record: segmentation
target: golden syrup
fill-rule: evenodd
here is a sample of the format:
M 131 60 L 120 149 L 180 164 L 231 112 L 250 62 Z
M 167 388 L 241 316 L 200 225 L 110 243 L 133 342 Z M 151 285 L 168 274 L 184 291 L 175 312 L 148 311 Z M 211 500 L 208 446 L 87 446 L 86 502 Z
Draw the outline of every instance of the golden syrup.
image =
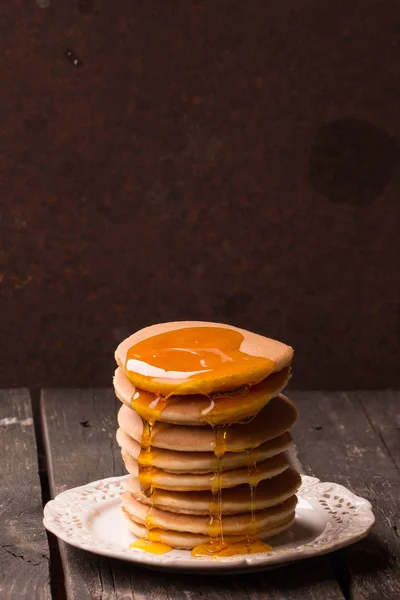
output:
M 250 514 L 249 535 L 255 535 L 257 527 L 256 514 L 256 493 L 257 487 L 262 478 L 257 471 L 257 453 L 256 449 L 247 449 L 248 461 L 248 479 L 250 494 Z M 261 552 L 269 552 L 272 550 L 271 546 L 250 537 L 248 537 L 241 543 L 244 544 L 245 548 L 241 548 L 241 554 L 247 554 Z M 225 553 L 220 556 L 233 556 L 233 554 L 227 554 Z M 231 552 L 235 549 L 228 549 Z
M 246 454 L 246 464 L 249 470 L 249 476 L 251 472 L 251 470 L 255 469 L 256 467 L 257 455 L 257 448 L 246 448 L 244 450 Z
M 257 453 L 256 449 L 250 449 L 246 449 L 248 471 L 248 480 L 250 492 L 250 507 L 251 517 L 250 530 L 254 530 L 256 524 L 255 509 L 255 499 L 256 489 L 260 479 L 256 476 L 257 462 Z
M 172 550 L 174 548 L 169 545 L 162 542 L 162 531 L 159 529 L 148 529 L 147 534 L 147 538 L 142 538 L 136 541 L 131 543 L 129 547 L 134 548 L 140 549 L 150 553 L 157 554 L 161 554 L 166 553 Z
M 215 428 L 215 442 L 214 453 L 216 457 L 217 461 L 217 470 L 218 488 L 217 492 L 218 506 L 219 536 L 222 543 L 224 539 L 223 528 L 222 499 L 222 459 L 226 451 L 226 441 L 228 425 L 220 425 Z
M 214 326 L 194 327 L 184 327 L 152 336 L 137 343 L 128 349 L 125 366 L 125 372 L 134 385 L 154 393 L 167 396 L 171 393 L 177 394 L 200 394 L 207 395 L 213 392 L 231 390 L 246 385 L 255 385 L 270 375 L 277 367 L 271 359 L 249 354 L 240 350 L 245 336 L 235 329 Z
M 212 500 L 210 508 L 210 514 L 208 526 L 207 525 L 208 535 L 212 538 L 217 538 L 222 533 L 221 529 L 221 522 L 219 518 L 219 499 L 218 492 L 216 493 L 212 492 Z
M 145 539 L 140 539 L 131 543 L 129 547 L 135 549 L 139 549 L 146 552 L 154 554 L 164 554 L 171 551 L 173 548 L 170 546 L 161 542 L 157 542 Z
M 170 545 L 163 543 L 161 539 L 161 531 L 157 529 L 157 525 L 152 521 L 152 517 L 153 503 L 152 498 L 154 494 L 152 494 L 148 511 L 147 511 L 145 519 L 145 526 L 147 530 L 147 538 L 142 538 L 131 543 L 129 547 L 135 549 L 139 549 L 152 554 L 164 554 L 174 549 Z
M 143 452 L 147 452 L 151 450 L 151 446 L 153 426 L 153 422 L 143 420 L 143 427 L 141 439 L 141 453 Z
M 157 527 L 157 525 L 153 522 L 152 518 L 153 504 L 153 498 L 151 497 L 150 499 L 150 503 L 149 508 L 147 511 L 145 519 L 145 526 L 148 531 L 149 532 L 153 529 Z
M 216 539 L 211 539 L 204 543 L 197 546 L 192 550 L 191 555 L 194 557 L 211 556 L 217 556 L 219 552 L 223 550 L 228 547 L 228 544 L 223 542 L 220 538 L 214 538 Z
M 144 524 L 147 530 L 147 539 L 140 539 L 129 546 L 132 548 L 137 548 L 153 554 L 161 554 L 171 551 L 172 547 L 161 542 L 160 533 L 154 529 L 158 526 L 152 521 L 152 514 L 154 501 L 155 489 L 153 485 L 153 476 L 156 469 L 152 466 L 153 462 L 152 439 L 154 424 L 160 415 L 166 403 L 166 398 L 159 396 L 151 398 L 150 407 L 152 411 L 152 420 L 143 420 L 143 427 L 141 439 L 141 450 L 138 459 L 138 479 L 143 494 L 149 498 L 149 505 L 147 510 Z M 141 393 L 135 392 L 131 401 L 132 407 L 136 410 Z
M 255 513 L 255 497 L 256 487 L 251 485 L 250 486 L 250 496 L 251 516 L 251 527 L 253 527 L 256 522 Z
M 157 470 L 152 467 L 142 467 L 141 468 L 139 464 L 139 471 L 138 478 L 141 490 L 148 498 L 151 498 L 154 492 L 153 483 L 153 477 Z
M 252 485 L 249 480 L 250 498 L 250 515 L 251 513 L 249 528 L 249 533 L 254 534 L 256 533 L 256 525 L 257 527 L 256 518 L 256 511 L 255 506 L 256 493 L 257 485 Z
M 272 552 L 273 548 L 268 544 L 258 540 L 247 539 L 237 542 L 228 544 L 220 540 L 211 540 L 194 548 L 190 554 L 194 557 L 202 557 L 207 556 L 216 559 L 232 556 L 253 554 L 258 553 L 265 553 Z
M 212 500 L 210 508 L 210 514 L 208 526 L 208 535 L 212 538 L 216 538 L 223 537 L 222 524 L 222 499 L 221 476 L 221 457 L 217 456 L 216 470 L 211 479 L 211 484 Z
M 141 452 L 138 458 L 139 468 L 151 467 L 153 465 L 154 461 L 155 452 L 151 450 L 150 450 L 146 452 Z
M 240 542 L 237 542 L 229 545 L 224 549 L 220 551 L 219 556 L 222 557 L 233 556 L 243 554 L 265 553 L 272 552 L 273 548 L 268 544 L 259 540 L 246 539 Z
M 132 408 L 137 412 L 137 404 L 146 402 L 140 398 L 145 398 L 149 403 L 149 407 L 152 412 L 152 417 L 150 421 L 142 418 L 143 422 L 143 427 L 141 439 L 141 450 L 138 459 L 138 465 L 139 473 L 138 478 L 142 491 L 147 491 L 150 487 L 150 496 L 153 492 L 152 485 L 152 476 L 154 471 L 152 467 L 152 440 L 154 424 L 159 418 L 167 403 L 167 399 L 161 396 L 156 396 L 137 390 L 133 395 L 131 402 Z
M 153 427 L 153 422 L 147 421 L 143 421 L 143 427 L 141 441 L 141 450 L 138 459 L 138 478 L 142 492 L 147 492 L 150 488 L 149 496 L 152 494 L 152 472 L 153 470 L 151 466 L 151 442 Z
M 267 553 L 273 551 L 272 547 L 268 544 L 258 540 L 249 538 L 233 543 L 226 543 L 220 539 L 216 540 L 210 540 L 197 546 L 192 550 L 191 555 L 194 557 L 201 557 L 208 556 L 215 559 L 232 556 L 259 553 Z
M 143 420 L 150 422 L 154 422 L 158 421 L 161 414 L 168 402 L 168 398 L 139 389 L 135 389 L 135 392 L 132 396 L 131 401 L 131 405 L 135 412 L 141 416 Z
M 226 451 L 227 425 L 219 425 L 221 426 L 213 427 L 215 439 L 214 448 L 214 454 L 216 458 L 216 464 L 214 473 L 211 479 L 211 484 L 212 500 L 210 508 L 210 515 L 208 527 L 208 535 L 214 540 L 223 540 L 222 511 L 222 458 Z
M 250 493 L 250 515 L 249 534 L 254 535 L 256 532 L 257 523 L 256 520 L 256 506 L 255 504 L 257 487 L 261 480 L 262 480 L 262 476 L 257 472 L 256 461 L 249 469 L 248 481 Z
M 219 425 L 214 427 L 215 440 L 214 451 L 215 456 L 220 459 L 222 458 L 226 451 L 226 442 L 228 427 L 227 425 Z
M 204 407 L 201 412 L 203 419 L 208 423 L 213 426 L 221 424 L 246 423 L 251 422 L 262 408 L 283 388 L 289 376 L 290 370 L 290 366 L 272 374 L 261 382 L 251 387 L 247 386 L 243 387 L 242 391 L 226 392 L 222 394 L 211 394 L 204 403 Z
M 263 480 L 263 473 L 256 469 L 257 470 L 252 470 L 252 471 L 249 475 L 248 482 L 251 488 L 252 487 L 257 487 L 259 483 Z

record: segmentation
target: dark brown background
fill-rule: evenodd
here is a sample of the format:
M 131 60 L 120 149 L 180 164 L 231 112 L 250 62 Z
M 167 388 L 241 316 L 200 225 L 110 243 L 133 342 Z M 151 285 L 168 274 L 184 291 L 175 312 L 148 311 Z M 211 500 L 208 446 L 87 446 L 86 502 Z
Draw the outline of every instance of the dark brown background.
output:
M 225 321 L 281 339 L 296 348 L 295 387 L 365 388 L 400 385 L 400 328 L 399 155 L 400 13 L 398 0 L 376 2 L 343 0 L 155 1 L 107 0 L 51 1 L 47 9 L 30 0 L 15 0 L 0 6 L 1 48 L 0 75 L 1 321 L 0 385 L 63 386 L 110 385 L 113 366 L 112 349 L 131 331 L 157 321 L 192 318 Z M 65 54 L 70 48 L 83 63 L 76 69 Z

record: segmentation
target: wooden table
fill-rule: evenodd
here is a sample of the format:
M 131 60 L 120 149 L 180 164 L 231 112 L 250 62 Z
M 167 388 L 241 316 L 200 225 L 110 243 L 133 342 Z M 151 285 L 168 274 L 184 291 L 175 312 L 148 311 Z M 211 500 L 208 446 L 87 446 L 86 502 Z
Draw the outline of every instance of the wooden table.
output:
M 377 521 L 372 533 L 364 541 L 336 553 L 260 574 L 214 577 L 187 575 L 174 575 L 146 570 L 133 564 L 111 560 L 78 550 L 48 536 L 42 526 L 42 506 L 49 498 L 68 488 L 101 478 L 125 473 L 115 439 L 116 415 L 119 405 L 111 390 L 44 390 L 33 405 L 28 390 L 0 391 L 0 450 L 1 454 L 0 505 L 0 599 L 73 600 L 99 599 L 138 600 L 344 600 L 400 600 L 400 392 L 291 392 L 290 396 L 300 409 L 300 419 L 294 430 L 299 462 L 305 473 L 341 483 L 372 502 Z

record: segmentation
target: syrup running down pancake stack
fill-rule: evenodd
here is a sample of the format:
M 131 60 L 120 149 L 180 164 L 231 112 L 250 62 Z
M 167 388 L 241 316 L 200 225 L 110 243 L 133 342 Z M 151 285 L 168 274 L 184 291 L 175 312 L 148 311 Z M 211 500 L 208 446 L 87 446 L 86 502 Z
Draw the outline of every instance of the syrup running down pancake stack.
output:
M 293 350 L 287 345 L 232 326 L 203 322 L 175 322 L 156 325 L 140 330 L 119 345 L 115 354 L 118 365 L 114 378 L 115 393 L 123 404 L 118 415 L 117 439 L 128 473 L 127 491 L 122 494 L 122 510 L 129 529 L 139 539 L 131 546 L 156 553 L 166 552 L 173 548 L 191 549 L 193 556 L 223 556 L 268 551 L 272 548 L 262 541 L 288 529 L 294 521 L 300 477 L 289 465 L 284 453 L 293 443 L 289 432 L 298 414 L 290 400 L 281 394 L 289 379 Z

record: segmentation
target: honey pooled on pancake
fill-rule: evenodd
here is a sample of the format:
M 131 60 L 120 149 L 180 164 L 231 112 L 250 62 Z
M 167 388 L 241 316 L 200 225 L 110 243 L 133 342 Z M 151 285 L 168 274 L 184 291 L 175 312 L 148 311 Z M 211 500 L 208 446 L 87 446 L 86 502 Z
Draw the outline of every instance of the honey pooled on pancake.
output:
M 144 538 L 134 543 L 134 547 L 158 553 L 168 551 L 170 541 L 172 547 L 192 547 L 192 555 L 228 556 L 270 550 L 270 546 L 260 540 L 288 528 L 294 517 L 295 501 L 288 505 L 290 509 L 280 516 L 278 505 L 276 525 L 265 527 L 258 533 L 257 523 L 263 522 L 261 513 L 255 509 L 257 485 L 269 474 L 259 469 L 265 464 L 279 464 L 273 456 L 258 462 L 252 441 L 243 449 L 245 465 L 241 466 L 236 475 L 225 472 L 224 457 L 229 450 L 228 441 L 229 427 L 234 432 L 242 420 L 255 417 L 286 385 L 294 350 L 284 344 L 228 325 L 200 322 L 176 322 L 158 325 L 141 330 L 120 344 L 116 352 L 116 360 L 119 365 L 114 380 L 117 396 L 142 418 L 143 424 L 138 458 L 123 453 L 128 470 L 137 477 L 142 496 L 134 511 L 128 509 L 130 492 L 123 502 L 123 514 L 131 523 L 131 531 L 146 532 Z M 195 469 L 192 477 L 179 471 L 174 474 L 154 466 L 153 438 L 160 425 L 166 428 L 210 427 L 214 433 L 212 472 L 205 476 Z M 160 526 L 160 511 L 153 513 L 153 501 L 160 489 L 169 489 L 168 479 L 173 481 L 171 489 L 185 493 L 197 489 L 210 489 L 211 499 L 208 505 L 208 524 L 201 537 L 190 532 L 189 521 L 169 513 Z M 248 524 L 243 526 L 237 534 L 229 529 L 229 535 L 224 537 L 223 490 L 231 485 L 248 485 Z M 271 473 L 272 480 L 287 467 L 287 462 Z M 173 532 L 178 523 L 187 523 L 187 531 Z M 190 453 L 179 451 L 190 463 Z M 288 432 L 284 429 L 277 433 L 277 437 Z M 185 473 L 190 473 L 192 468 L 188 465 Z
M 115 354 L 117 363 L 123 367 L 128 377 L 138 388 L 168 397 L 171 393 L 177 395 L 198 394 L 206 395 L 235 390 L 241 387 L 258 383 L 276 371 L 280 371 L 291 363 L 293 356 L 293 349 L 280 342 L 228 325 L 195 321 L 166 323 L 146 328 L 132 335 L 119 345 Z

